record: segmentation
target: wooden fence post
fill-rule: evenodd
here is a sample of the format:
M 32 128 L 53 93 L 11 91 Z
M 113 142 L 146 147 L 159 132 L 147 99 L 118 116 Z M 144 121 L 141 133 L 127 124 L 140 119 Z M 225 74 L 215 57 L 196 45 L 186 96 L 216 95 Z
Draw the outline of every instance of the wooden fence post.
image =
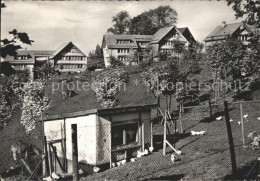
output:
M 231 127 L 230 122 L 229 112 L 228 107 L 228 102 L 226 101 L 224 102 L 225 110 L 225 117 L 227 129 L 228 138 L 229 142 L 230 150 L 231 158 L 232 168 L 233 176 L 235 176 L 237 171 L 237 168 L 235 156 L 234 144 L 233 140 Z
M 210 116 L 211 121 L 213 119 L 212 108 L 211 101 L 211 97 L 209 95 L 209 99 L 208 102 L 209 100 L 209 104 Z
M 166 126 L 167 122 L 167 117 L 165 112 L 164 121 L 164 127 L 163 140 L 163 155 L 166 155 L 166 128 L 167 124 Z
M 77 136 L 77 124 L 72 124 L 71 126 L 72 142 L 72 158 L 73 174 L 73 181 L 77 181 L 79 180 L 78 169 L 78 153 Z
M 50 175 L 49 168 L 49 162 L 47 161 L 49 161 L 48 157 L 48 153 L 47 140 L 45 135 L 44 137 L 44 141 L 45 147 L 44 145 L 45 151 L 45 166 L 46 168 L 45 173 L 47 177 Z
M 240 104 L 240 108 L 241 122 L 241 128 L 242 136 L 243 148 L 245 148 L 245 140 L 244 131 L 244 127 L 243 112 L 243 106 L 241 101 Z

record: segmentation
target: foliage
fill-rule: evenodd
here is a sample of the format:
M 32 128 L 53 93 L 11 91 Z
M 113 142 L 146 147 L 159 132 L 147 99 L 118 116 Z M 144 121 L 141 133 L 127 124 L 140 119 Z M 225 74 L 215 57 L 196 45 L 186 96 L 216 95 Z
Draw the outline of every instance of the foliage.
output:
M 37 67 L 33 70 L 39 75 L 37 76 L 41 79 L 48 79 L 49 76 L 53 74 L 55 74 L 55 69 L 50 62 L 48 62 L 44 63 L 41 67 Z
M 13 89 L 12 88 L 13 80 L 5 76 L 0 76 L 0 127 L 2 128 L 10 121 L 12 114 L 13 111 L 16 106 L 15 101 L 15 93 Z
M 124 62 L 123 64 L 122 61 L 119 60 L 119 59 L 112 56 L 110 56 L 111 68 L 116 68 L 124 66 Z
M 130 66 L 134 63 L 137 64 L 138 62 L 138 54 L 137 50 L 135 50 L 131 48 L 130 51 L 128 58 L 128 62 Z
M 166 61 L 168 57 L 167 53 L 163 52 L 159 52 L 158 58 L 159 56 L 159 61 Z
M 152 9 L 137 16 L 132 19 L 131 22 L 130 30 L 131 34 L 153 34 L 159 30 L 161 28 L 174 25 L 177 21 L 177 12 L 169 6 L 159 6 L 158 8 L 154 9 Z
M 105 66 L 104 62 L 103 51 L 99 44 L 97 44 L 96 47 L 96 49 L 90 52 L 89 51 L 88 60 L 88 70 L 91 71 L 96 70 L 94 69 L 104 68 Z
M 15 73 L 15 77 L 16 81 L 21 82 L 28 82 L 29 80 L 29 72 L 26 68 L 25 70 L 16 70 Z
M 122 11 L 117 14 L 115 15 L 117 16 L 112 17 L 112 22 L 114 23 L 113 27 L 110 27 L 107 31 L 108 33 L 119 34 L 127 33 L 127 29 L 129 28 L 130 24 L 130 17 L 128 12 L 126 11 Z
M 97 96 L 97 100 L 102 102 L 101 105 L 106 108 L 116 107 L 118 104 L 118 100 L 116 96 L 120 91 L 120 86 L 121 88 L 122 84 L 126 83 L 128 79 L 128 75 L 126 71 L 122 68 L 117 68 L 115 69 L 109 69 L 95 77 L 92 78 L 92 88 Z
M 228 4 L 228 6 L 232 5 L 232 7 L 236 14 L 235 15 L 237 18 L 246 16 L 246 22 L 251 25 L 255 25 L 259 27 L 260 27 L 260 1 L 258 0 L 246 0 L 248 1 L 240 0 L 227 0 Z
M 20 32 L 19 32 L 15 29 L 14 29 L 8 33 L 13 35 L 13 38 L 11 40 L 5 39 L 1 40 L 1 57 L 4 58 L 8 55 L 11 56 L 16 56 L 17 53 L 16 52 L 17 50 L 22 48 L 19 44 L 19 42 L 31 45 L 32 42 L 35 42 L 32 40 L 30 40 L 27 34 L 28 33 Z
M 24 84 L 24 85 L 21 89 L 20 100 L 21 98 L 22 104 L 21 111 L 22 109 L 21 123 L 25 128 L 25 132 L 30 133 L 35 127 L 35 122 L 38 120 L 44 110 L 45 111 L 49 106 L 51 101 L 50 100 L 44 93 L 44 83 L 42 82 L 29 82 L 31 83 Z
M 1 127 L 7 124 L 7 122 L 11 120 L 12 113 L 14 109 L 17 105 L 15 102 L 16 98 L 17 98 L 16 94 L 13 89 L 13 81 L 14 81 L 13 77 L 7 77 L 1 74 L 1 72 L 0 73 L 0 121 Z M 29 44 L 30 46 L 33 41 L 34 40 L 30 40 L 28 34 L 23 32 L 19 32 L 15 29 L 14 29 L 8 33 L 14 36 L 11 40 L 5 39 L 1 40 L 1 58 L 5 58 L 8 56 L 15 56 L 17 55 L 16 51 L 21 48 L 20 43 Z M 18 76 L 18 80 L 23 78 L 27 79 L 25 73 L 22 77 Z M 2 2 L 1 4 L 1 8 L 2 8 L 6 7 Z M 1 66 L 0 69 L 1 70 Z

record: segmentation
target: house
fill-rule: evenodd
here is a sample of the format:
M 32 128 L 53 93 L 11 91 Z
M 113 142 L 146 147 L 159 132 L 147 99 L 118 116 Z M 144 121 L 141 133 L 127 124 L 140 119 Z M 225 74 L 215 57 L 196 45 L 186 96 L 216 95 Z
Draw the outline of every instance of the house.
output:
M 226 24 L 225 20 L 224 22 L 223 20 L 222 25 L 217 26 L 204 40 L 205 44 L 205 47 L 212 45 L 213 43 L 225 40 L 229 36 L 239 39 L 246 45 L 248 44 L 248 41 L 250 37 L 250 35 L 256 33 L 259 29 L 255 27 L 257 26 L 251 25 L 250 25 L 240 22 L 238 23 Z
M 133 80 L 140 80 L 143 78 L 139 75 L 131 75 L 126 90 L 121 90 L 117 96 L 119 103 L 118 107 L 112 108 L 105 108 L 101 106 L 101 102 L 97 100 L 95 93 L 92 89 L 79 90 L 75 88 L 77 95 L 67 99 L 62 99 L 61 90 L 54 91 L 51 85 L 46 88 L 46 93 L 52 101 L 51 106 L 43 116 L 44 132 L 47 138 L 47 144 L 53 144 L 56 148 L 58 157 L 64 165 L 67 172 L 71 172 L 72 146 L 71 141 L 71 124 L 77 124 L 78 136 L 78 161 L 86 168 L 88 164 L 93 166 L 107 164 L 118 161 L 131 158 L 136 156 L 138 150 L 143 151 L 153 145 L 151 113 L 151 109 L 156 108 L 157 99 L 153 94 L 147 93 L 147 89 L 145 85 L 141 84 L 137 87 Z M 55 164 L 59 167 L 57 162 Z
M 138 61 L 142 61 L 143 57 L 143 51 L 147 48 L 149 44 L 152 48 L 152 53 L 154 61 L 158 61 L 158 56 L 160 52 L 172 53 L 173 45 L 173 41 L 176 40 L 181 41 L 185 43 L 186 47 L 195 42 L 195 40 L 188 27 L 182 28 L 178 28 L 175 26 L 171 26 L 169 27 L 161 28 L 153 35 L 123 35 L 105 34 L 103 37 L 102 45 L 104 57 L 105 66 L 108 67 L 111 65 L 110 58 L 111 56 L 116 58 L 125 63 L 127 63 L 127 60 L 132 51 L 137 51 Z
M 41 67 L 45 62 L 50 61 L 55 68 L 58 69 L 63 72 L 69 72 L 84 71 L 86 68 L 87 64 L 86 55 L 78 48 L 71 42 L 70 42 L 62 44 L 58 49 L 54 50 L 56 51 L 42 50 L 18 50 L 16 56 L 11 56 L 7 55 L 7 57 L 3 59 L 1 59 L 1 62 L 9 62 L 14 69 L 17 70 L 28 70 L 31 79 L 37 78 L 37 75 L 34 74 L 34 69 L 38 67 Z

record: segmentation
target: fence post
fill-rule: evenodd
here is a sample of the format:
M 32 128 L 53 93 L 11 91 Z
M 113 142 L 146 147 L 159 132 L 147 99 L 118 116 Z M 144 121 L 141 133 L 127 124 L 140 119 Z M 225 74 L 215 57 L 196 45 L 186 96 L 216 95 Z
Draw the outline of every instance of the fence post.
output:
M 166 155 L 166 128 L 167 124 L 166 126 L 167 122 L 167 118 L 166 113 L 165 111 L 164 120 L 164 127 L 163 140 L 163 155 Z
M 243 148 L 245 148 L 245 143 L 244 128 L 243 113 L 243 106 L 241 101 L 240 103 L 240 108 L 241 122 L 241 128 L 242 134 Z
M 79 180 L 78 171 L 78 152 L 77 137 L 77 124 L 72 124 L 71 126 L 72 142 L 72 158 L 73 174 L 73 181 L 77 181 Z
M 228 138 L 229 142 L 230 150 L 231 157 L 232 169 L 233 176 L 235 176 L 237 171 L 236 161 L 235 156 L 234 144 L 233 140 L 231 127 L 230 122 L 229 112 L 228 107 L 228 102 L 226 101 L 224 101 L 225 111 L 225 117 L 227 129 Z
M 48 153 L 47 142 L 46 136 L 44 136 L 44 143 L 45 147 L 44 145 L 45 151 L 45 165 L 46 169 L 45 171 L 47 178 L 50 174 L 49 169 L 49 162 L 47 161 L 49 161 L 48 157 Z
M 211 98 L 210 95 L 208 100 L 209 102 L 210 116 L 211 121 L 213 119 L 212 108 L 211 102 Z

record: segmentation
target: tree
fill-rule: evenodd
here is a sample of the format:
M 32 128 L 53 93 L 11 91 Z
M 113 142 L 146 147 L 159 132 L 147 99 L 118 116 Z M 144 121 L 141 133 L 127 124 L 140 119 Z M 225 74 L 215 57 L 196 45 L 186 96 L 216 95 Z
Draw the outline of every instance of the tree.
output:
M 13 83 L 14 79 L 10 76 L 8 77 L 4 75 L 2 75 L 1 70 L 1 65 L 2 63 L 0 61 L 0 96 L 0 118 L 1 126 L 3 126 L 7 124 L 7 122 L 11 120 L 11 116 L 13 111 L 17 104 L 16 103 L 17 96 L 14 91 L 13 88 Z M 11 40 L 5 39 L 1 40 L 1 58 L 5 58 L 8 56 L 16 56 L 16 52 L 17 50 L 22 48 L 19 44 L 19 43 L 30 44 L 30 46 L 33 41 L 34 40 L 30 40 L 28 34 L 23 32 L 19 32 L 15 29 L 11 31 L 8 33 L 14 36 Z M 1 8 L 6 7 L 1 2 Z
M 128 62 L 130 66 L 134 63 L 137 64 L 139 63 L 138 53 L 137 50 L 135 50 L 131 48 L 130 51 L 128 58 Z
M 240 0 L 227 0 L 228 4 L 228 6 L 232 5 L 232 7 L 236 14 L 235 15 L 237 18 L 246 16 L 246 22 L 251 25 L 255 25 L 258 27 L 260 27 L 260 1 L 258 0 L 246 0 L 248 1 Z
M 179 64 L 180 64 L 180 55 L 184 53 L 185 49 L 185 43 L 181 41 L 177 40 L 174 40 L 173 43 L 173 53 L 176 54 L 177 54 L 177 56 Z
M 128 33 L 127 30 L 128 28 L 129 30 L 130 23 L 130 19 L 131 19 L 127 11 L 123 11 L 119 12 L 116 16 L 112 17 L 112 22 L 114 23 L 113 27 L 111 27 L 106 31 L 109 33 L 117 34 L 121 34 Z
M 55 69 L 50 62 L 48 62 L 44 63 L 41 67 L 37 67 L 34 69 L 34 73 L 35 71 L 38 75 L 38 78 L 47 80 L 49 76 L 55 73 Z M 63 68 L 61 65 L 60 67 L 61 71 Z
M 177 12 L 169 6 L 159 6 L 158 8 L 150 10 L 139 15 L 135 17 L 131 20 L 131 24 L 130 29 L 131 34 L 142 34 L 147 35 L 156 33 L 159 29 L 165 27 L 174 25 L 177 21 Z
M 92 78 L 92 88 L 94 91 L 96 95 L 98 101 L 101 101 L 101 105 L 106 108 L 110 108 L 115 107 L 117 106 L 119 101 L 116 97 L 116 95 L 120 92 L 120 88 L 122 84 L 127 82 L 128 78 L 128 73 L 122 68 L 112 68 L 114 69 L 109 69 L 104 72 L 103 72 L 95 77 Z

